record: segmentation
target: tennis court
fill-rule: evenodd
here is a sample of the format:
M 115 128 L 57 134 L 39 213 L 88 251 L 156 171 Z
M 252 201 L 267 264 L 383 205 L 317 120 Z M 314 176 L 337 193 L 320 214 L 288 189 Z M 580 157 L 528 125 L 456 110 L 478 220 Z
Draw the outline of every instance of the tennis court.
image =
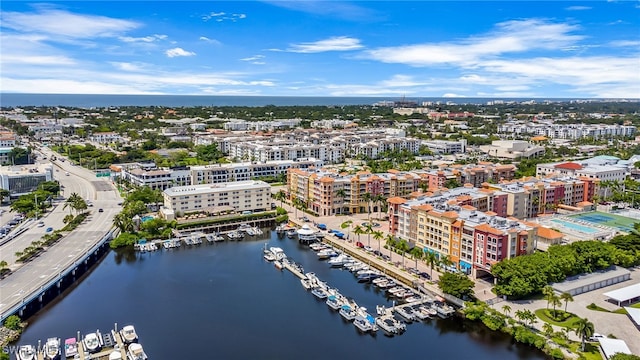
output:
M 600 212 L 596 211 L 568 216 L 572 218 L 592 223 L 604 225 L 609 227 L 616 228 L 624 232 L 630 232 L 634 229 L 633 224 L 640 221 L 640 219 L 636 219 L 618 215 L 614 214 Z

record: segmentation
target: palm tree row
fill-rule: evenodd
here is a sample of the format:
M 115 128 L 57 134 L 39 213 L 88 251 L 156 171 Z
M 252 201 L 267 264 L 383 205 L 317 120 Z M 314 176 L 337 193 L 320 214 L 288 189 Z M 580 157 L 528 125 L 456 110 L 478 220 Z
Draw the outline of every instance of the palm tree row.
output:
M 70 215 L 72 210 L 75 211 L 85 210 L 88 208 L 86 202 L 81 196 L 76 193 L 72 193 L 67 199 L 64 204 L 63 209 L 69 208 L 70 211 Z

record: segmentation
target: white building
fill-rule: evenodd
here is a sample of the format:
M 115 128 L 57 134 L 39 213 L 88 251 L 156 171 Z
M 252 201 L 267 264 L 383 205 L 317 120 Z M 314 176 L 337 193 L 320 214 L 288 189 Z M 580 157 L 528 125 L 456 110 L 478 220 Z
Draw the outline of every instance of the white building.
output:
M 33 192 L 43 182 L 52 181 L 54 180 L 53 171 L 53 167 L 50 163 L 45 165 L 32 165 L 10 166 L 4 166 L 0 168 L 0 188 L 8 190 L 11 197 L 15 197 Z
M 433 153 L 438 154 L 456 154 L 465 153 L 467 143 L 466 139 L 462 139 L 458 141 L 434 140 L 422 141 L 422 145 L 427 146 Z
M 250 211 L 255 212 L 264 211 L 270 209 L 271 201 L 271 190 L 270 185 L 262 181 L 241 181 L 239 182 L 184 186 L 174 187 L 167 189 L 163 192 L 164 200 L 164 207 L 178 216 L 185 213 L 209 210 L 214 208 L 229 207 L 233 208 L 237 212 L 241 212 Z
M 553 120 L 532 122 L 520 121 L 511 121 L 497 127 L 499 133 L 523 135 L 521 134 L 529 134 L 533 136 L 543 136 L 554 139 L 576 139 L 588 137 L 595 138 L 628 137 L 633 136 L 636 132 L 636 126 L 599 124 L 555 124 Z
M 498 140 L 494 141 L 493 140 L 491 145 L 481 145 L 480 150 L 493 157 L 503 159 L 534 158 L 543 155 L 545 151 L 544 147 L 531 144 L 527 141 L 515 140 Z

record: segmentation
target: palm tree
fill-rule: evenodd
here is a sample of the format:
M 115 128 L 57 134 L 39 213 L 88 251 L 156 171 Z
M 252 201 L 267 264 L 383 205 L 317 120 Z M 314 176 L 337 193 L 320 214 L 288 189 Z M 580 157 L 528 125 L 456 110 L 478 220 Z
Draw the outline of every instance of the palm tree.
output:
M 564 301 L 565 303 L 565 312 L 567 312 L 567 308 L 568 302 L 573 302 L 574 300 L 571 294 L 567 292 L 563 292 L 560 296 L 560 299 Z
M 364 225 L 364 228 L 366 232 L 367 235 L 368 233 L 368 246 L 370 246 L 370 243 L 371 235 L 373 232 L 373 225 L 370 220 L 369 222 L 366 223 L 366 225 Z
M 544 323 L 542 327 L 543 333 L 544 333 L 546 337 L 550 338 L 553 334 L 554 330 L 551 324 L 547 323 Z
M 401 251 L 403 264 L 403 269 L 405 266 L 405 254 L 409 249 L 409 245 L 407 241 L 403 239 L 402 238 L 398 244 L 398 249 Z
M 127 214 L 123 212 L 122 212 L 115 215 L 113 221 L 114 225 L 119 228 L 122 232 L 131 232 L 134 230 L 134 226 L 132 218 Z
M 67 199 L 64 204 L 63 209 L 63 210 L 69 207 L 70 211 L 70 215 L 72 210 L 76 210 L 76 206 L 79 202 L 79 198 L 81 201 L 82 199 L 78 194 L 74 192 Z
M 371 193 L 367 192 L 363 193 L 365 194 L 362 194 L 362 200 L 363 200 L 367 203 L 368 215 L 368 220 L 370 224 L 371 218 L 371 210 L 370 201 L 371 201 L 373 197 Z
M 10 196 L 10 194 L 9 190 L 5 189 L 0 189 L 0 203 L 2 203 L 3 202 L 5 198 Z
M 551 297 L 554 295 L 554 291 L 552 287 L 549 284 L 542 289 L 542 293 L 547 301 L 547 309 L 549 309 L 549 305 L 551 301 Z
M 453 266 L 454 263 L 453 262 L 450 258 L 449 256 L 445 256 L 441 258 L 440 262 L 442 266 L 446 269 L 447 269 Z
M 553 316 L 556 317 L 557 317 L 556 308 L 557 306 L 561 306 L 562 304 L 562 303 L 559 296 L 554 294 L 551 297 L 550 301 L 553 307 Z
M 354 228 L 353 232 L 358 236 L 358 242 L 362 242 L 360 240 L 360 235 L 366 233 L 364 229 L 364 228 L 359 225 L 356 225 Z
M 438 257 L 436 253 L 432 251 L 427 251 L 425 257 L 426 262 L 429 264 L 430 268 L 430 276 L 432 280 L 433 278 L 432 274 L 433 272 L 434 267 L 438 262 Z
M 379 219 L 383 218 L 382 217 L 381 214 L 383 205 L 385 204 L 387 199 L 384 195 L 380 194 L 376 195 L 375 195 L 373 199 L 374 202 L 379 204 L 378 209 L 379 215 Z
M 581 338 L 582 346 L 581 348 L 584 353 L 586 339 L 593 336 L 595 330 L 594 328 L 594 324 L 590 322 L 587 318 L 581 318 L 574 323 L 574 332 Z
M 515 313 L 515 318 L 524 323 L 527 317 L 525 312 L 522 310 L 517 310 Z
M 381 241 L 384 237 L 384 235 L 382 231 L 375 231 L 374 230 L 373 235 L 374 240 L 377 240 L 378 244 L 378 251 L 379 253 L 381 248 L 380 243 L 380 239 Z
M 1 261 L 0 262 L 0 274 L 4 272 L 5 268 L 6 270 L 8 266 L 8 262 L 4 260 L 3 260 Z
M 415 266 L 416 270 L 418 267 L 417 262 L 418 264 L 418 260 L 422 259 L 423 255 L 424 257 L 424 252 L 421 248 L 417 247 L 415 247 L 410 250 L 410 254 L 411 254 L 415 261 Z
M 510 306 L 508 305 L 503 305 L 502 308 L 503 313 L 504 313 L 506 317 L 508 313 L 509 315 L 511 311 L 512 310 Z
M 524 311 L 526 320 L 529 322 L 529 325 L 531 328 L 536 321 L 536 316 L 531 310 L 527 309 L 525 310 Z
M 346 196 L 346 192 L 344 189 L 340 189 L 336 191 L 336 197 L 338 197 L 342 199 L 342 201 L 340 204 L 339 213 L 342 214 L 344 207 L 344 200 Z
M 398 245 L 397 244 L 396 240 L 393 235 L 389 234 L 388 234 L 386 238 L 386 244 L 389 250 L 389 254 L 391 259 L 392 252 L 392 248 L 394 248 Z
M 274 195 L 274 199 L 280 201 L 280 206 L 282 209 L 283 205 L 283 202 L 286 198 L 286 193 L 285 191 L 281 189 L 276 193 Z

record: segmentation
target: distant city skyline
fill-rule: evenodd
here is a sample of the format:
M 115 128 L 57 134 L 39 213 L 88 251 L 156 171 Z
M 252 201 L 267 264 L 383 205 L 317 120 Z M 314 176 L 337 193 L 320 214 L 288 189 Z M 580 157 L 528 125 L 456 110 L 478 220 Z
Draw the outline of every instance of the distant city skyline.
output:
M 533 1 L 491 1 L 448 2 L 432 1 L 290 1 L 179 2 L 175 1 L 97 1 L 39 2 L 5 1 L 0 3 L 0 92 L 5 93 L 295 96 L 449 97 L 542 98 L 640 98 L 640 1 L 579 2 Z

